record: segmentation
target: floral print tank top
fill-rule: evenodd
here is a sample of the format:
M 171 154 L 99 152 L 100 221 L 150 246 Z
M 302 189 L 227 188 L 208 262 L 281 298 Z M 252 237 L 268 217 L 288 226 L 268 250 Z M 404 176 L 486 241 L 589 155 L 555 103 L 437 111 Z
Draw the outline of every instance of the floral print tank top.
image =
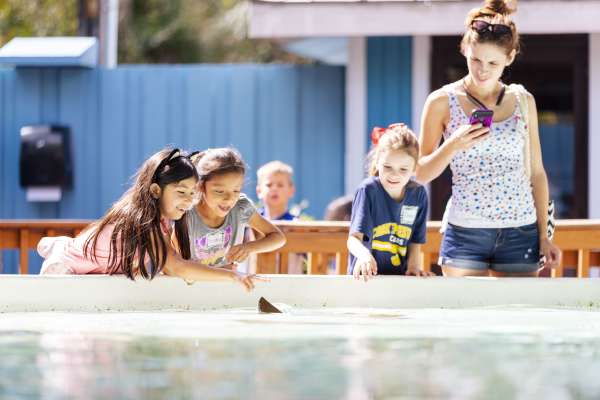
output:
M 536 216 L 530 180 L 526 172 L 524 152 L 527 127 L 522 117 L 518 100 L 512 115 L 505 120 L 492 123 L 489 136 L 469 149 L 458 152 L 453 158 L 450 164 L 452 175 L 452 197 L 448 204 L 446 212 L 449 223 L 463 227 L 480 228 L 502 228 L 522 226 L 536 222 Z M 450 118 L 443 136 L 447 140 L 460 125 L 469 124 L 469 119 L 458 100 L 454 86 L 448 85 L 444 87 L 449 99 Z

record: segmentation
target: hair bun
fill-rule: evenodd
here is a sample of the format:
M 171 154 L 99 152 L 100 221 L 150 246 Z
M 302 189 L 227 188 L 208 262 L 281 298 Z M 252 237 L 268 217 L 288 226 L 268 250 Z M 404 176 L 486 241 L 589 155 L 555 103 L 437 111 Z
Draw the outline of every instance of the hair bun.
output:
M 509 15 L 515 12 L 517 8 L 517 0 L 485 0 L 484 9 L 491 11 L 498 14 L 505 15 Z

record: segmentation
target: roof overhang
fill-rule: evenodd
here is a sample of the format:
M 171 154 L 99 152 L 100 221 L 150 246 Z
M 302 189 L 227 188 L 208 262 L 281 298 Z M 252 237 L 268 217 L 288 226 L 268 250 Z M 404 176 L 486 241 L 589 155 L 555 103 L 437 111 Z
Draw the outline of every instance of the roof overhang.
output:
M 97 65 L 98 57 L 98 40 L 94 37 L 15 37 L 0 49 L 0 63 L 14 65 L 18 67 L 87 67 L 92 68 Z
M 464 21 L 469 9 L 481 6 L 482 1 L 394 0 L 381 1 L 375 0 L 286 0 L 253 0 L 250 9 L 250 36 L 254 38 L 285 38 L 425 35 L 451 35 L 463 33 Z M 514 18 L 520 33 L 530 34 L 559 33 L 585 33 L 600 32 L 600 0 L 521 0 Z
M 281 45 L 286 51 L 308 58 L 316 60 L 325 64 L 343 66 L 347 64 L 348 42 L 348 38 L 302 38 L 304 39 L 286 40 L 282 40 Z

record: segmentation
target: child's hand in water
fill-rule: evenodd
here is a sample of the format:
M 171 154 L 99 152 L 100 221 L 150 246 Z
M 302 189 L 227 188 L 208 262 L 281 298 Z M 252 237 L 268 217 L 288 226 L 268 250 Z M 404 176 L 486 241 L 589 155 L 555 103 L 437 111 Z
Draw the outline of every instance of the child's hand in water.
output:
M 431 272 L 427 272 L 420 269 L 421 268 L 417 265 L 408 265 L 406 273 L 407 276 L 419 276 L 423 277 L 434 276 L 435 274 Z
M 250 253 L 250 249 L 248 244 L 238 244 L 240 245 L 235 245 L 231 247 L 226 256 L 227 260 L 230 262 L 243 262 L 249 257 Z
M 365 282 L 371 277 L 377 275 L 377 265 L 376 261 L 370 253 L 369 256 L 362 257 L 358 258 L 354 267 L 353 274 L 355 279 L 360 279 L 360 275 L 362 275 Z
M 238 282 L 243 285 L 248 292 L 254 289 L 256 281 L 262 281 L 266 282 L 270 280 L 253 274 L 248 274 L 240 272 L 233 270 L 235 271 L 231 271 L 234 281 Z

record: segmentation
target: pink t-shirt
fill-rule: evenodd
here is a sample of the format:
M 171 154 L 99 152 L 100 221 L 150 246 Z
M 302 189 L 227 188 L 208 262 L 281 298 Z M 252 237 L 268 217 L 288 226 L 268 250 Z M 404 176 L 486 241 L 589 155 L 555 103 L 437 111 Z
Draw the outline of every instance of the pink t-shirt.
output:
M 95 231 L 96 227 L 91 228 L 74 238 L 64 236 L 56 237 L 43 237 L 38 244 L 37 249 L 38 253 L 45 259 L 39 274 L 108 274 L 110 268 L 109 264 L 110 244 L 110 240 L 114 229 L 114 225 L 107 225 L 99 235 L 97 239 L 95 254 L 95 258 L 85 256 L 84 250 L 85 242 Z M 165 220 L 161 220 L 161 230 L 164 235 L 170 238 L 171 227 L 171 223 Z M 118 271 L 115 273 L 122 273 L 122 271 Z M 119 249 L 117 245 L 117 253 Z

